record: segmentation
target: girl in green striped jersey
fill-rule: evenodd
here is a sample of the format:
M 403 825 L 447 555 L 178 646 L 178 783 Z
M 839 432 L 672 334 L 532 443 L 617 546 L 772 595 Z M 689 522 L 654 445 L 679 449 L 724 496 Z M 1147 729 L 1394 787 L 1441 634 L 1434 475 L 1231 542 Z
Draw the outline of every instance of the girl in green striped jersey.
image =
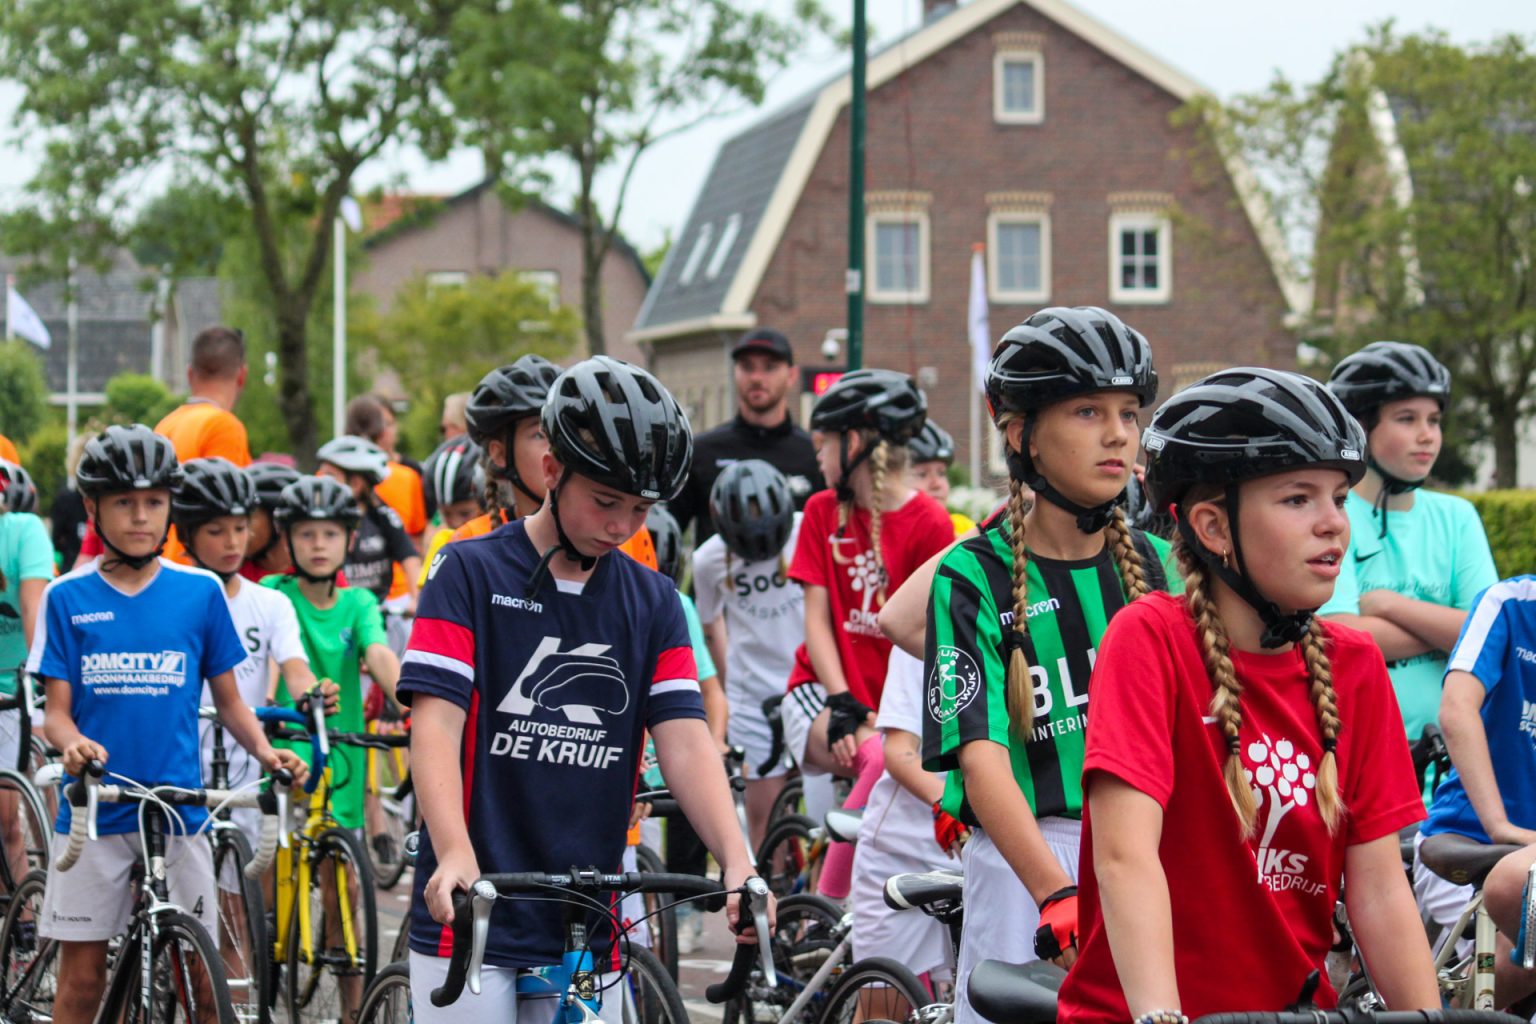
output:
M 979 1020 L 964 995 L 970 969 L 983 958 L 1019 962 L 1044 956 L 1068 967 L 1076 956 L 1076 865 L 1082 803 L 1080 780 L 1089 678 L 1099 640 L 1111 616 L 1128 602 L 1165 586 L 1167 544 L 1130 529 L 1118 501 L 1132 473 L 1139 446 L 1138 411 L 1156 394 L 1157 380 L 1147 340 L 1104 309 L 1083 307 L 1044 309 L 1006 334 L 994 352 L 987 378 L 988 406 L 1005 439 L 1011 491 L 1006 512 L 983 532 L 949 550 L 938 567 L 930 600 L 925 655 L 927 686 L 923 744 L 925 768 L 951 772 L 936 813 L 952 815 L 976 830 L 965 851 L 966 918 L 957 979 L 957 1022 Z

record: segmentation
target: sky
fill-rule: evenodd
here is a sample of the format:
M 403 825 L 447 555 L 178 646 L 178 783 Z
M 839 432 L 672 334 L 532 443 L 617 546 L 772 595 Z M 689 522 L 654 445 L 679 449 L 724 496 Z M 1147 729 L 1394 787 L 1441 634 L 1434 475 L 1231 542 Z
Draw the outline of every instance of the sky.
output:
M 1456 42 L 1475 43 L 1513 32 L 1536 40 L 1536 3 L 1523 0 L 1369 0 L 1288 0 L 1284 4 L 1243 0 L 1072 0 L 1077 6 L 1224 98 L 1263 88 L 1277 72 L 1302 83 L 1320 77 L 1336 52 L 1364 39 L 1368 27 L 1392 18 L 1400 31 L 1444 28 Z M 706 123 L 654 147 L 642 157 L 629 190 L 620 228 L 642 252 L 653 249 L 680 231 L 721 143 L 845 67 L 846 61 L 825 41 L 774 78 L 763 106 Z M 393 150 L 359 173 L 359 186 L 365 190 L 376 185 L 444 195 L 470 187 L 480 179 L 480 157 L 466 152 L 432 164 L 416 153 Z M 12 206 L 35 165 L 18 141 L 14 118 L 17 88 L 0 82 L 0 209 Z M 921 0 L 866 0 L 875 45 L 915 29 L 921 17 Z M 570 182 L 558 181 L 548 198 L 556 205 L 570 205 Z M 824 0 L 836 19 L 851 20 L 851 0 Z M 612 203 L 614 180 L 601 181 L 600 200 Z M 756 0 L 787 11 L 791 0 Z

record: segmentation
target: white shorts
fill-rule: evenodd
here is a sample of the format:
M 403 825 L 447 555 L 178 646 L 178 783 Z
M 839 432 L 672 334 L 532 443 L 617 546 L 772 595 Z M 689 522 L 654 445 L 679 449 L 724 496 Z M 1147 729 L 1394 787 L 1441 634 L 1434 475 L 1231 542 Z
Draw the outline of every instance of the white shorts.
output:
M 45 937 L 66 941 L 106 941 L 126 931 L 135 896 L 129 878 L 134 864 L 143 860 L 140 836 L 137 832 L 100 836 L 96 841 L 88 841 L 75 865 L 66 873 L 58 870 L 57 861 L 67 847 L 69 836 L 55 833 L 39 931 Z M 167 836 L 167 871 L 170 901 L 197 918 L 210 934 L 217 935 L 216 889 L 214 879 L 211 844 L 206 834 L 187 837 Z
M 517 978 L 527 970 L 486 965 L 482 967 L 480 995 L 475 995 L 466 987 L 458 1000 L 449 1006 L 440 1008 L 432 1005 L 430 994 L 446 980 L 449 959 L 421 954 L 412 950 L 408 959 L 411 984 L 412 1007 L 415 1024 L 551 1024 L 562 1006 L 556 994 L 519 997 L 516 991 Z M 604 999 L 599 1016 L 607 1024 L 623 1024 L 622 981 L 617 974 L 598 975 L 598 986 Z M 528 1011 L 528 1017 L 520 1019 L 520 1008 Z
M 780 777 L 789 771 L 788 759 L 781 754 L 779 761 L 765 774 L 758 769 L 772 752 L 772 733 L 761 707 L 761 700 L 754 703 L 752 697 L 748 696 L 738 700 L 733 697 L 729 700 L 728 738 L 729 744 L 742 747 L 746 754 L 745 773 L 748 779 Z M 789 749 L 787 733 L 785 751 Z
M 955 1024 L 987 1024 L 969 1005 L 966 989 L 970 972 L 981 960 L 996 959 L 1011 963 L 1035 962 L 1034 936 L 1039 924 L 1039 911 L 1034 899 L 984 831 L 976 828 L 964 848 L 963 858 L 965 918 L 956 981 Z M 1080 820 L 1050 817 L 1038 821 L 1045 841 L 1068 876 L 1077 882 L 1081 824 Z
M 19 710 L 0 712 L 0 768 L 16 769 L 18 765 L 21 736 L 30 730 L 23 729 Z
M 1433 872 L 1422 863 L 1418 852 L 1426 837 L 1420 832 L 1414 839 L 1414 857 L 1412 874 L 1414 895 L 1421 913 L 1443 930 L 1454 925 L 1475 894 L 1471 885 L 1458 885 Z M 1458 953 L 1471 952 L 1472 941 L 1464 938 L 1458 941 Z
M 960 871 L 960 861 L 947 858 L 934 842 L 929 843 L 935 855 L 930 859 L 920 855 L 925 851 L 914 848 L 899 849 L 879 842 L 878 830 L 863 827 L 855 851 L 850 901 L 854 917 L 853 956 L 855 961 L 875 956 L 890 957 L 908 966 L 915 974 L 946 973 L 955 966 L 948 926 L 918 910 L 893 911 L 883 900 L 886 880 L 896 874 L 937 870 L 953 872 Z
M 798 764 L 803 775 L 827 774 L 808 763 L 805 755 L 813 723 L 826 704 L 827 696 L 824 686 L 818 682 L 807 682 L 789 690 L 781 706 L 781 715 L 786 751 Z

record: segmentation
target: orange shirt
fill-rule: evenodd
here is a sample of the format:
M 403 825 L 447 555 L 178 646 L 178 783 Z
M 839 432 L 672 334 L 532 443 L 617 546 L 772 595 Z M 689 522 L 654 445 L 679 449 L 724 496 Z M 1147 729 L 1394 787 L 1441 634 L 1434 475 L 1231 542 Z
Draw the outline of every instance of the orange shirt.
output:
M 21 465 L 19 454 L 13 442 L 8 438 L 0 433 L 0 459 L 11 462 L 16 465 Z
M 642 526 L 638 532 L 622 545 L 619 549 L 643 565 L 654 570 L 658 569 L 654 545 L 648 529 Z M 501 513 L 494 514 L 487 513 L 469 521 L 454 532 L 449 542 L 481 536 L 488 533 L 510 521 Z
M 393 460 L 388 463 L 390 471 L 385 480 L 375 487 L 375 494 L 400 517 L 405 530 L 414 541 L 428 526 L 422 483 L 419 473 L 410 467 Z M 394 569 L 390 590 L 385 600 L 392 600 L 408 593 L 409 588 L 403 568 L 397 564 Z
M 168 414 L 156 425 L 155 431 L 171 440 L 180 462 L 206 457 L 224 457 L 241 468 L 251 463 L 247 433 L 243 423 L 233 414 L 206 400 L 191 399 Z

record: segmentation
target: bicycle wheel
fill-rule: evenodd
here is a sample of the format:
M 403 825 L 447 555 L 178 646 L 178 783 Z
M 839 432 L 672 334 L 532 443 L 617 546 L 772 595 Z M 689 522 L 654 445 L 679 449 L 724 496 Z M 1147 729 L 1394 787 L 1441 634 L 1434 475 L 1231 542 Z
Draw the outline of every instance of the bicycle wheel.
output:
M 13 885 L 31 869 L 46 870 L 49 862 L 53 819 L 48 817 L 42 796 L 31 781 L 12 769 L 0 770 L 0 800 L 4 800 L 8 821 L 0 822 L 6 830 L 5 865 L 0 870 L 0 876 Z
M 41 918 L 46 875 L 43 871 L 35 870 L 25 876 L 12 894 L 0 931 L 0 1016 L 13 1024 L 52 1021 L 57 979 L 57 942 L 42 938 L 37 934 L 36 922 Z
M 771 805 L 766 827 L 771 828 L 775 823 L 788 817 L 803 814 L 803 785 L 801 776 L 796 771 L 789 778 L 784 787 Z
M 395 962 L 383 968 L 369 985 L 363 997 L 356 1024 L 410 1024 L 413 1018 L 408 965 L 403 962 Z
M 910 970 L 891 958 L 873 957 L 859 961 L 846 971 L 832 988 L 817 1024 L 851 1024 L 855 1022 L 884 1021 L 904 1022 L 913 1018 L 916 1012 L 931 1001 L 922 984 Z
M 679 963 L 677 910 L 671 899 L 664 894 L 648 893 L 643 895 L 644 905 L 651 937 L 651 950 L 666 969 L 673 981 L 677 981 Z M 664 873 L 666 869 L 659 855 L 648 846 L 642 844 L 636 848 L 637 867 L 640 872 Z
M 406 914 L 402 919 L 392 947 L 389 964 L 401 963 L 408 959 L 409 953 L 410 914 L 408 909 Z
M 771 891 L 779 898 L 804 892 L 814 892 L 816 877 L 819 872 L 819 857 L 813 858 L 814 841 L 812 835 L 815 824 L 804 815 L 791 815 L 775 823 L 769 830 L 756 854 L 756 862 Z
M 786 897 L 778 903 L 772 950 L 779 984 L 771 989 L 764 987 L 760 970 L 755 970 L 743 995 L 727 1002 L 723 1008 L 722 1024 L 775 1024 L 828 960 L 835 955 L 848 956 L 848 948 L 842 943 L 848 929 L 842 926 L 844 914 L 834 903 L 818 895 L 803 894 Z M 815 1021 L 826 998 L 824 992 L 809 1001 L 798 1017 L 782 1024 L 805 1024 Z
M 285 970 L 287 1006 L 290 1022 L 345 1022 L 360 1005 L 363 991 L 374 975 L 377 950 L 377 919 L 374 885 L 368 863 L 351 832 L 334 827 L 322 833 L 311 846 L 312 881 L 310 891 L 299 898 L 310 900 L 310 933 L 307 944 L 300 932 L 300 916 L 295 909 L 291 919 Z M 347 928 L 351 929 L 351 941 L 347 942 Z
M 397 792 L 406 778 L 395 750 L 370 749 L 368 753 L 371 766 L 370 797 L 378 800 L 377 813 L 369 823 L 369 834 L 366 849 L 377 887 L 383 890 L 392 889 L 400 880 L 407 866 L 404 854 L 404 837 L 414 826 L 414 798 L 409 794 L 398 796 Z
M 127 1004 L 121 1008 L 126 1024 L 237 1024 L 231 1001 L 222 959 L 212 938 L 196 919 L 180 911 L 168 911 L 158 916 L 149 977 L 151 987 L 148 1018 L 142 1016 L 145 1001 L 136 970 L 128 989 Z
M 253 857 L 248 839 L 238 826 L 222 822 L 213 831 L 215 877 L 218 884 L 218 946 L 224 961 L 228 984 L 237 1019 L 246 1022 L 254 1021 L 265 1024 L 269 1018 L 272 996 L 268 986 L 270 972 L 266 969 L 269 953 L 264 900 L 259 882 L 245 877 L 245 868 Z
M 617 994 L 623 997 L 622 1021 L 626 1024 L 689 1024 L 689 1018 L 680 993 L 668 970 L 650 950 L 640 946 L 629 946 L 628 959 L 621 992 L 616 993 L 612 990 L 605 996 L 605 1000 Z

